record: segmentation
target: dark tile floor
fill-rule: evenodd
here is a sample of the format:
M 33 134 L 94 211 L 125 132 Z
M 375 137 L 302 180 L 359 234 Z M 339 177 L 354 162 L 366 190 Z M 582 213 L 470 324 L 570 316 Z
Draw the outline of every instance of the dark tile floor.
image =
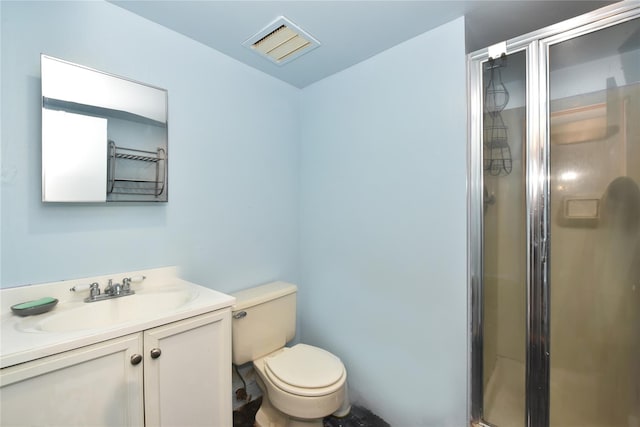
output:
M 391 427 L 388 423 L 367 409 L 352 404 L 351 412 L 346 417 L 340 418 L 329 416 L 324 419 L 324 427 Z
M 255 416 L 262 402 L 262 392 L 256 383 L 255 374 L 250 365 L 246 365 L 233 372 L 233 398 L 234 402 L 233 423 L 233 427 L 254 427 L 255 421 Z M 390 427 L 390 425 L 367 409 L 353 404 L 351 411 L 346 417 L 341 418 L 330 416 L 324 419 L 324 427 Z M 241 378 L 238 374 L 242 374 Z
M 253 427 L 255 422 L 255 416 L 259 408 L 262 401 L 262 396 L 256 399 L 251 401 L 245 405 L 233 410 L 233 427 Z
M 324 427 L 391 427 L 388 423 L 368 410 L 353 404 L 350 414 L 345 417 L 341 418 L 331 416 L 324 418 Z M 254 427 L 255 415 L 263 398 L 260 397 L 233 411 L 233 419 L 234 427 Z

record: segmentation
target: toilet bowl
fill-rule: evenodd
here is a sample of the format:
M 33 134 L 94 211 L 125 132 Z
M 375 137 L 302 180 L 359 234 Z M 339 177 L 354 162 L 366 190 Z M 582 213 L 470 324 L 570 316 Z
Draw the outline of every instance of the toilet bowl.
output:
M 234 364 L 238 365 L 251 361 L 257 374 L 257 382 L 263 393 L 263 400 L 256 416 L 256 424 L 260 427 L 322 426 L 322 419 L 329 415 L 346 416 L 350 410 L 347 390 L 346 369 L 339 358 L 326 350 L 306 344 L 296 344 L 289 348 L 284 345 L 295 336 L 296 286 L 283 282 L 275 282 L 235 293 L 236 301 L 233 311 L 233 323 L 232 327 L 233 341 L 232 355 Z
M 319 348 L 303 344 L 298 344 L 290 348 L 284 348 L 257 360 L 253 362 L 256 371 L 264 385 L 270 401 L 273 406 L 283 413 L 297 418 L 310 419 L 320 419 L 337 411 L 341 406 L 345 397 L 346 371 L 341 361 L 332 354 Z

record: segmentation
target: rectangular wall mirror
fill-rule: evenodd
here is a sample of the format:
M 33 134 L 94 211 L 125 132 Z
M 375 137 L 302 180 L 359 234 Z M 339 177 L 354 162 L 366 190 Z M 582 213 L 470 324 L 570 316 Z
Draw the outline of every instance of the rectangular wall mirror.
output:
M 47 202 L 103 202 L 132 201 L 167 202 L 168 95 L 166 90 L 161 89 L 48 56 L 41 55 L 42 106 L 42 201 Z

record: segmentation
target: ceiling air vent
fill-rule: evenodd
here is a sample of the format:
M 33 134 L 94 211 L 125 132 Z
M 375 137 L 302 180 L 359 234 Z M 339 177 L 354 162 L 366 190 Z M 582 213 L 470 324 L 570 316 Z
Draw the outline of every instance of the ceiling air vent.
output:
M 286 18 L 281 16 L 266 27 L 244 42 L 243 45 L 273 62 L 279 65 L 283 65 L 304 54 L 320 46 L 320 42 Z

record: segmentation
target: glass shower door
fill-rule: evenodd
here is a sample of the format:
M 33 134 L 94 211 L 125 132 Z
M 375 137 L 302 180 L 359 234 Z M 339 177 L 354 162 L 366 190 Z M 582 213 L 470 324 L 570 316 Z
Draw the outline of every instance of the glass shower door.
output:
M 640 18 L 594 32 L 564 40 L 549 47 L 549 149 L 550 311 L 550 425 L 557 427 L 581 426 L 640 427 Z
M 489 60 L 483 64 L 482 86 L 483 90 L 482 152 L 483 162 L 483 274 L 483 376 L 482 381 L 483 419 L 492 425 L 517 427 L 524 425 L 525 417 L 526 311 L 526 223 L 525 196 L 526 174 L 525 150 L 526 96 L 526 50 Z

